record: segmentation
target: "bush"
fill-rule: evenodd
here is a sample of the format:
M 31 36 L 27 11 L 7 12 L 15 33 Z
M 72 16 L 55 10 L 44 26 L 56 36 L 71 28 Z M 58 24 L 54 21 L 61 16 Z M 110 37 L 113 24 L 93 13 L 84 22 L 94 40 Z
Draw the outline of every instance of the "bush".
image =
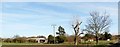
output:
M 57 36 L 56 39 L 57 44 L 58 43 L 62 43 L 66 41 L 67 40 L 65 36 Z
M 7 39 L 6 39 L 3 41 L 9 43 L 13 42 L 13 40 L 9 38 Z
M 54 41 L 54 37 L 51 35 L 49 35 L 48 38 L 48 43 L 51 44 L 52 43 L 53 45 Z
M 33 39 L 29 39 L 28 42 L 31 43 L 37 43 L 37 41 Z
M 16 43 L 23 43 L 27 42 L 26 38 L 20 37 L 18 38 L 13 39 L 13 42 Z

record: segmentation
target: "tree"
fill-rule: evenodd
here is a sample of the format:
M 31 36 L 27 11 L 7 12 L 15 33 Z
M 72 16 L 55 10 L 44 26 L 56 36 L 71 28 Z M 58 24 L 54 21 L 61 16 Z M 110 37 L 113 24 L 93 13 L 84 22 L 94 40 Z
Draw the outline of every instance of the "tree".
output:
M 65 31 L 63 27 L 61 26 L 59 26 L 58 29 L 59 32 L 57 32 L 55 33 L 59 35 L 56 37 L 56 41 L 59 43 L 62 43 L 67 40 L 65 35 Z
M 14 38 L 13 41 L 13 42 L 18 43 L 23 43 L 27 42 L 26 38 L 27 39 L 26 37 L 16 37 L 18 38 Z
M 100 34 L 100 39 L 98 40 L 105 40 L 113 38 L 112 37 L 112 35 L 110 33 L 106 32 L 103 33 L 105 34 Z
M 100 37 L 99 40 L 104 40 L 105 39 L 104 34 L 100 34 L 99 37 Z
M 59 32 L 56 32 L 56 34 L 58 34 L 60 36 L 65 35 L 65 31 L 63 27 L 59 26 L 58 29 Z
M 49 44 L 54 43 L 54 37 L 51 35 L 49 35 L 48 38 L 48 43 L 51 43 Z
M 85 36 L 83 38 L 86 40 L 91 39 L 95 37 L 93 34 L 85 34 Z
M 7 42 L 11 43 L 13 40 L 9 38 L 8 38 L 3 41 L 9 43 Z
M 72 26 L 74 30 L 75 35 L 74 40 L 74 44 L 77 45 L 78 39 L 78 37 L 81 36 L 79 35 L 84 33 L 80 33 L 79 28 L 80 30 L 80 26 L 82 22 L 78 21 L 80 20 L 76 18 L 79 18 L 77 17 L 73 20 L 75 20 L 73 24 L 72 25 Z
M 110 33 L 106 32 L 104 34 L 104 40 L 111 39 L 112 35 Z
M 96 44 L 98 44 L 99 36 L 100 33 L 104 32 L 109 29 L 111 21 L 108 14 L 106 14 L 106 12 L 101 15 L 100 16 L 99 12 L 96 11 L 92 12 L 90 14 L 90 19 L 88 19 L 88 22 L 86 26 L 85 24 L 86 28 L 84 31 L 86 31 L 94 33 L 96 37 Z
M 13 38 L 19 38 L 21 36 L 17 35 L 14 35 Z

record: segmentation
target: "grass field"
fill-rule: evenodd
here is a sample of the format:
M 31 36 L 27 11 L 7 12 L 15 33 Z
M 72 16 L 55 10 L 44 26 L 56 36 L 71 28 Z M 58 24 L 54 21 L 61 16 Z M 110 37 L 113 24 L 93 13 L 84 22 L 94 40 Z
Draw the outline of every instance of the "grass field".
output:
M 77 45 L 79 46 L 74 46 L 74 44 L 72 43 L 64 42 L 66 43 L 56 44 L 47 44 L 33 43 L 2 43 L 3 46 L 1 47 L 107 47 L 111 44 L 108 43 L 115 43 L 115 39 L 114 41 L 108 41 L 110 42 L 106 41 L 99 41 L 99 43 L 100 44 L 96 45 L 94 40 L 94 42 L 83 42 L 79 44 Z
M 76 45 L 78 46 L 72 45 L 55 45 L 51 44 L 53 45 L 50 44 L 48 45 L 4 45 L 1 47 L 108 47 L 110 45 Z
M 55 44 L 48 44 L 36 43 L 4 43 L 6 42 L 2 43 L 2 45 L 53 45 Z M 102 45 L 106 45 L 110 43 L 115 43 L 111 41 L 107 42 L 109 41 L 99 41 L 99 43 L 97 44 Z M 95 45 L 95 41 L 93 42 L 82 42 L 78 44 L 81 45 L 81 44 L 83 45 L 86 44 L 84 45 L 88 44 L 91 45 Z M 55 45 L 73 45 L 73 43 L 65 42 L 66 43 L 56 44 Z

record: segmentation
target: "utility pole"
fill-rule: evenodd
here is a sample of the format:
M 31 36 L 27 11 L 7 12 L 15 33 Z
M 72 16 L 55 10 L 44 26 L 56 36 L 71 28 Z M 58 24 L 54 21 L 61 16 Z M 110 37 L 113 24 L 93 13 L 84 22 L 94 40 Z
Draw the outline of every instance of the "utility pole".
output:
M 53 32 L 54 36 L 54 45 L 55 43 L 55 28 L 56 24 L 52 24 L 53 30 L 54 34 Z

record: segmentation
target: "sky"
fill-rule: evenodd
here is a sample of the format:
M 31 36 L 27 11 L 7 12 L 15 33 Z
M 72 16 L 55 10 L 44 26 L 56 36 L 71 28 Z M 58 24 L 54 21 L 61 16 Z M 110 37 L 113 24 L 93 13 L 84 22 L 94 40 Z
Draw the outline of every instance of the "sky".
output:
M 5 38 L 9 37 L 13 37 L 14 35 L 27 36 L 27 37 L 30 36 L 35 36 L 42 35 L 47 37 L 47 36 L 51 34 L 53 35 L 53 29 L 52 24 L 56 24 L 56 28 L 55 29 L 57 30 L 55 30 L 57 33 L 58 26 L 63 26 L 61 27 L 65 28 L 66 33 L 70 35 L 74 34 L 72 27 L 73 26 L 71 26 L 74 19 L 74 16 L 78 16 L 83 23 L 80 26 L 81 29 L 84 29 L 85 27 L 86 22 L 90 15 L 88 14 L 93 11 L 97 11 L 101 14 L 106 11 L 109 15 L 110 13 L 110 18 L 112 19 L 112 23 L 110 29 L 110 33 L 114 35 L 118 34 L 118 3 L 116 2 L 4 2 L 0 4 L 1 8 L 0 6 L 0 9 L 1 10 L 3 11 L 0 11 L 0 27 L 1 37 Z
M 3 2 L 119 2 L 119 0 L 0 0 Z

